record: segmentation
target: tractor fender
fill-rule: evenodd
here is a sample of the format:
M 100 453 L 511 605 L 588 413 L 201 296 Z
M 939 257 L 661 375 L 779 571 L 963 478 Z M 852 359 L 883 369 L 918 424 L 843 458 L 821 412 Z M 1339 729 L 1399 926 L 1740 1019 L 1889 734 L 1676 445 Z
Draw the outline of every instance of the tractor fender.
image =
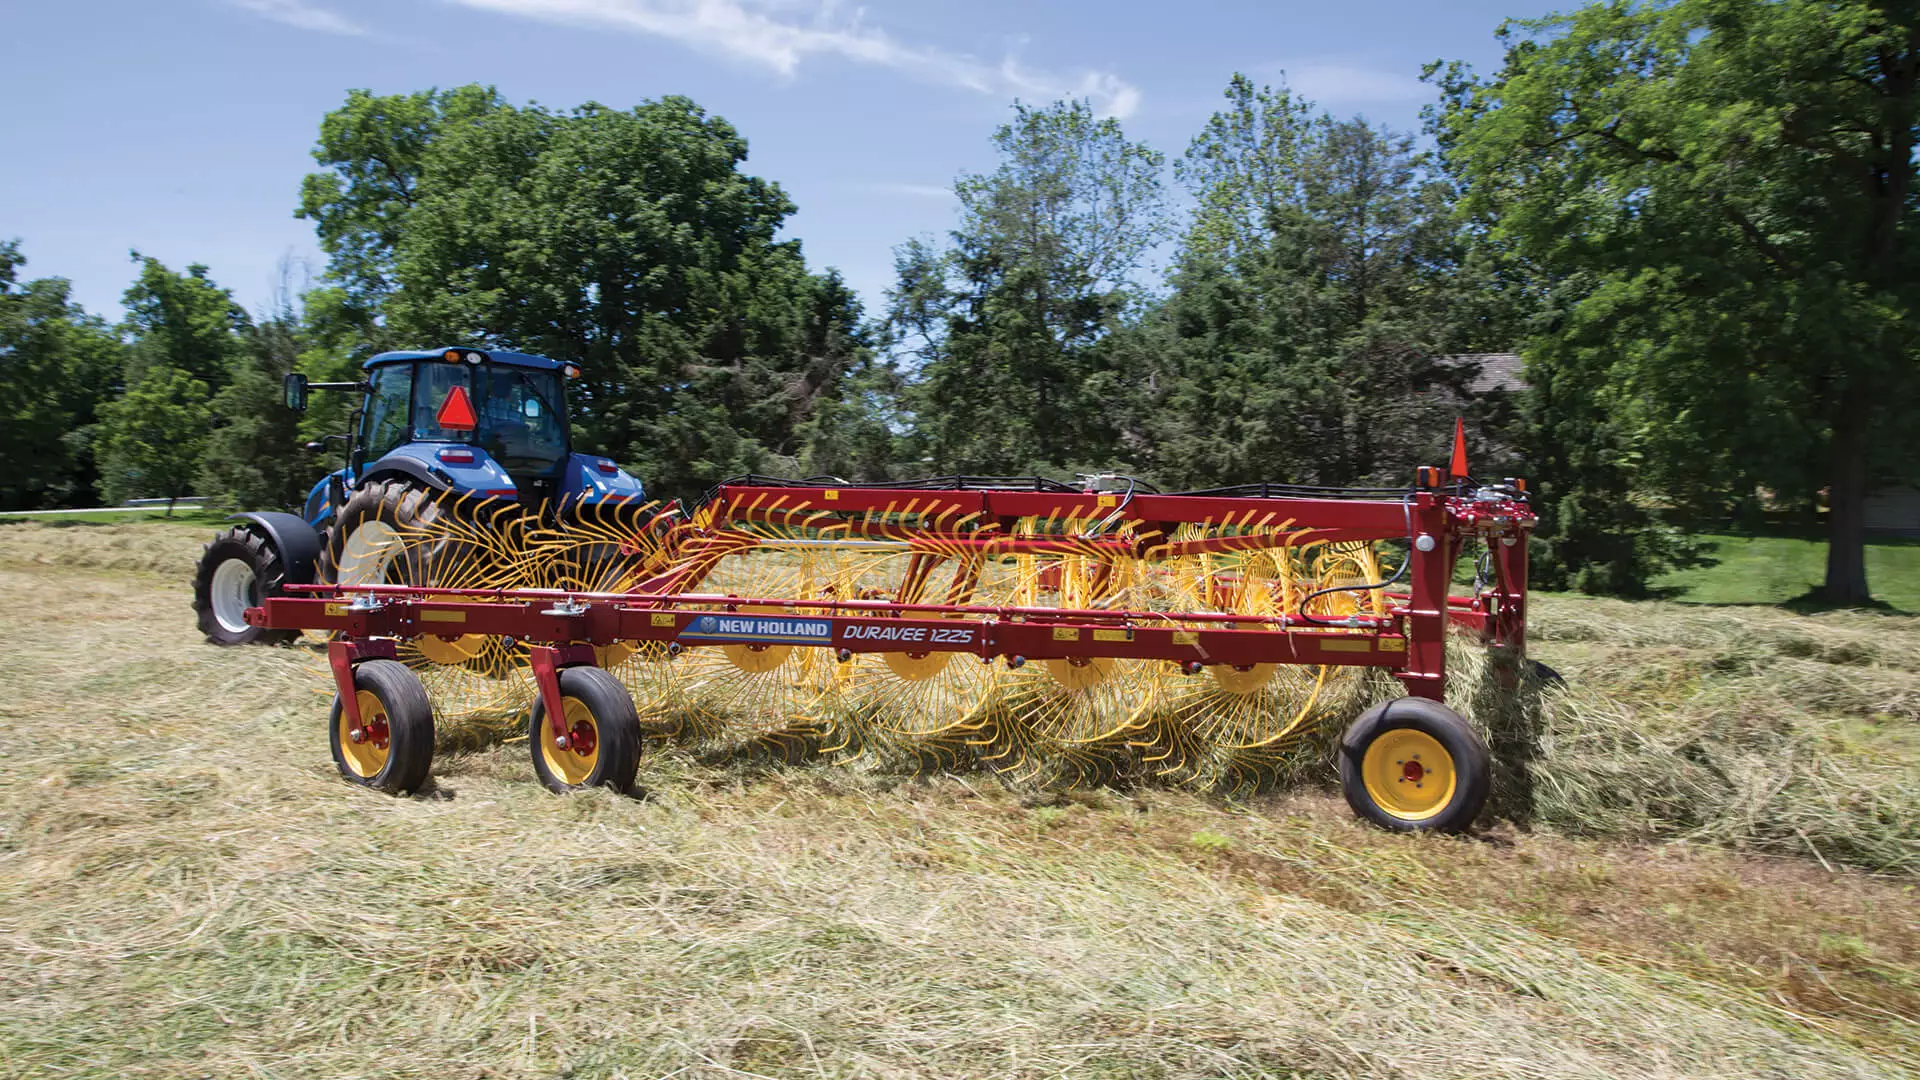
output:
M 248 512 L 231 515 L 230 520 L 245 521 L 249 530 L 263 535 L 278 553 L 284 572 L 284 582 L 291 584 L 310 584 L 314 582 L 315 569 L 321 545 L 319 531 L 295 514 L 278 512 Z
M 361 483 L 381 479 L 403 477 L 433 491 L 452 490 L 459 493 L 514 497 L 517 489 L 512 477 L 482 449 L 464 444 L 410 444 L 401 446 L 366 467 Z M 471 461 L 453 462 L 438 457 L 441 450 L 468 453 Z
M 611 459 L 595 455 L 572 453 L 566 461 L 562 482 L 561 493 L 567 500 L 590 504 L 606 500 L 644 500 L 646 491 L 640 481 L 622 469 Z

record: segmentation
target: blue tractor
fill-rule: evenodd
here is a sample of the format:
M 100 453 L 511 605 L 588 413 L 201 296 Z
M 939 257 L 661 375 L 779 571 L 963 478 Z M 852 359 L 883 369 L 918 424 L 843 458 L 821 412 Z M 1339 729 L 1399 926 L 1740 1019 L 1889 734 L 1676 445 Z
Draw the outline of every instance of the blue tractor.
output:
M 238 525 L 219 534 L 206 548 L 193 579 L 199 630 L 214 644 L 280 643 L 297 633 L 249 626 L 243 613 L 289 584 L 403 582 L 405 568 L 395 567 L 396 534 L 430 526 L 436 515 L 449 512 L 444 493 L 510 502 L 528 513 L 562 513 L 614 499 L 631 506 L 644 500 L 643 485 L 608 458 L 573 452 L 564 385 L 579 369 L 535 354 L 448 347 L 431 351 L 382 353 L 365 362 L 366 379 L 352 383 L 310 383 L 300 374 L 286 376 L 286 406 L 303 411 L 310 389 L 364 394 L 349 436 L 347 464 L 314 484 L 301 513 L 255 512 L 234 515 Z

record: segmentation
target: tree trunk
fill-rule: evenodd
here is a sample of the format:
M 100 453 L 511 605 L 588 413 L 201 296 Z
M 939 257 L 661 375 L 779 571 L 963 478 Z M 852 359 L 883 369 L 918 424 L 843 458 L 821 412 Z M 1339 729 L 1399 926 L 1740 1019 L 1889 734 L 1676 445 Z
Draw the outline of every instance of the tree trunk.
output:
M 1858 400 L 1859 394 L 1851 389 L 1842 394 L 1833 432 L 1833 461 L 1829 495 L 1829 542 L 1826 578 L 1819 595 L 1826 602 L 1839 605 L 1863 605 L 1871 602 L 1865 566 L 1864 510 L 1867 493 L 1866 440 L 1867 414 Z

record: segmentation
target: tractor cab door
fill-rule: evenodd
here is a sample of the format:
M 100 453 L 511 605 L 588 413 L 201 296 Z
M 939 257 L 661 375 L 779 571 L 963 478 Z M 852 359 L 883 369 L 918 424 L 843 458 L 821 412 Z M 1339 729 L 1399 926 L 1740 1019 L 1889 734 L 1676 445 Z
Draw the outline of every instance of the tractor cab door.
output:
M 377 460 L 409 439 L 414 364 L 401 363 L 377 367 L 371 373 L 372 392 L 368 396 L 362 415 L 362 424 L 350 459 L 349 480 L 356 480 L 367 463 Z

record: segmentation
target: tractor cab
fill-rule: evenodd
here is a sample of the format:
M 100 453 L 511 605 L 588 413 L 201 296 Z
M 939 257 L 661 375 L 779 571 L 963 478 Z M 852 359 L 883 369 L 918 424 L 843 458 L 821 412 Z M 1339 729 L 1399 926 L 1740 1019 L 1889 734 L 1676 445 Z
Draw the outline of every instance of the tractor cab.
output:
M 356 384 L 311 384 L 315 388 L 353 388 L 367 395 L 357 415 L 346 467 L 320 481 L 309 495 L 303 516 L 312 526 L 321 526 L 336 513 L 351 489 L 379 480 L 403 480 L 432 490 L 518 500 L 529 505 L 643 496 L 641 485 L 606 458 L 572 453 L 565 385 L 580 369 L 545 357 L 514 352 L 448 348 L 430 351 L 382 353 L 365 362 L 366 381 Z M 309 383 L 289 375 L 288 405 L 301 408 Z
M 224 645 L 291 640 L 292 634 L 247 623 L 245 613 L 291 584 L 407 583 L 412 567 L 397 560 L 396 534 L 423 528 L 472 499 L 491 506 L 496 499 L 558 521 L 573 513 L 635 513 L 645 499 L 642 484 L 607 457 L 573 452 L 564 383 L 580 373 L 574 365 L 523 353 L 451 347 L 425 351 L 381 353 L 366 361 L 363 381 L 313 384 L 297 372 L 285 379 L 285 404 L 296 411 L 306 408 L 310 389 L 364 395 L 349 435 L 347 463 L 313 485 L 300 515 L 275 511 L 244 512 L 209 544 L 196 570 L 194 603 L 198 625 L 209 641 Z

